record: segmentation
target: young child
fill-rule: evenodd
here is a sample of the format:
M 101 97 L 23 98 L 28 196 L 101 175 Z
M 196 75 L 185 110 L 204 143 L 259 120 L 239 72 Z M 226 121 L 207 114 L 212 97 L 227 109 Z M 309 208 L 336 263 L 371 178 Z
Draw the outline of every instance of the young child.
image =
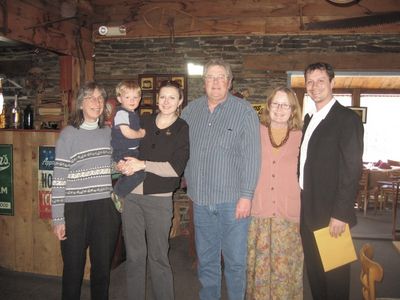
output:
M 111 135 L 111 145 L 113 149 L 112 159 L 117 163 L 127 157 L 138 157 L 139 151 L 138 151 L 140 139 L 144 137 L 145 133 L 145 130 L 140 128 L 139 116 L 134 112 L 141 100 L 141 89 L 134 81 L 121 81 L 116 88 L 116 96 L 121 105 L 117 109 L 113 121 Z M 130 176 L 123 176 L 118 179 L 114 187 L 114 192 L 110 195 L 118 211 L 122 212 L 122 198 L 128 194 L 138 185 L 144 180 L 145 175 L 144 171 L 139 171 Z

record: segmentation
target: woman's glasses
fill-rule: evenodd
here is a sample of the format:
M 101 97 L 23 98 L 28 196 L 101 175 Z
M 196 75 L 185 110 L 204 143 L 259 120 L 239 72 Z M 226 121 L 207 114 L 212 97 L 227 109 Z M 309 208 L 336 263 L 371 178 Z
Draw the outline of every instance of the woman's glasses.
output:
M 92 96 L 91 96 L 84 97 L 84 100 L 86 100 L 92 103 L 98 103 L 96 102 L 104 103 L 105 101 L 103 97 L 104 96 L 96 96 L 98 97 Z
M 284 110 L 289 110 L 291 107 L 291 105 L 286 103 L 271 102 L 270 105 L 271 108 L 276 109 L 282 108 Z

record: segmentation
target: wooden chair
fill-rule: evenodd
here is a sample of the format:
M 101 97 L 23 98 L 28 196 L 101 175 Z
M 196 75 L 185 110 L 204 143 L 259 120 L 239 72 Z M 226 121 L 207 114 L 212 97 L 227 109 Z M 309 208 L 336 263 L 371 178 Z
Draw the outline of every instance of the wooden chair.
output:
M 193 205 L 192 201 L 183 190 L 178 190 L 174 195 L 173 203 L 174 207 L 174 212 L 170 234 L 170 238 L 181 235 L 187 235 L 189 240 L 189 256 L 196 258 L 195 243 L 194 233 L 193 212 Z M 186 225 L 184 230 L 182 230 L 182 225 Z
M 360 181 L 359 182 L 359 188 L 357 196 L 357 205 L 359 209 L 362 208 L 364 212 L 364 217 L 366 214 L 369 202 L 373 201 L 374 205 L 375 213 L 379 204 L 378 194 L 378 188 L 376 187 L 369 188 L 369 170 L 367 169 L 363 169 Z
M 379 263 L 373 261 L 373 255 L 374 257 L 373 249 L 371 245 L 367 243 L 363 245 L 360 251 L 359 256 L 360 261 L 361 265 L 361 272 L 360 279 L 362 286 L 362 295 L 364 300 L 375 300 L 376 298 L 375 282 L 380 282 L 383 277 L 383 269 Z
M 189 234 L 186 229 L 184 232 L 182 227 L 191 221 L 191 220 L 187 218 L 189 217 L 188 212 L 190 204 L 190 200 L 186 197 L 180 196 L 182 197 L 176 197 L 174 194 L 173 205 L 173 215 L 172 224 L 170 232 L 170 238 L 173 238 L 177 236 L 183 235 L 187 235 Z
M 393 240 L 396 240 L 398 236 L 397 235 L 400 231 L 400 230 L 397 226 L 397 211 L 398 203 L 400 199 L 400 181 L 399 177 L 392 177 L 393 179 L 392 180 L 384 181 L 378 181 L 380 194 L 381 194 L 381 200 L 382 198 L 385 204 L 387 203 L 385 202 L 391 201 L 392 203 L 392 234 Z
M 395 197 L 396 193 L 396 184 L 400 179 L 400 171 L 394 171 L 389 174 L 389 178 L 384 180 L 377 181 L 379 194 L 382 200 L 383 206 L 386 207 L 386 202 L 387 204 L 388 200 L 393 201 Z
M 396 191 L 396 185 L 395 187 L 396 181 L 394 180 L 383 180 L 377 182 L 379 191 L 379 194 L 382 200 L 383 206 L 385 208 L 388 202 L 393 202 L 395 197 Z

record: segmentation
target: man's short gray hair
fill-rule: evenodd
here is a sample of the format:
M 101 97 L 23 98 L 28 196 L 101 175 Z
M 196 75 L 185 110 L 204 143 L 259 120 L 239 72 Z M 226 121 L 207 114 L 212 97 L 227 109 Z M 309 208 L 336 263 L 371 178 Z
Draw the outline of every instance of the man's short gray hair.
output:
M 233 76 L 230 64 L 226 62 L 221 58 L 215 58 L 217 59 L 212 59 L 208 61 L 204 67 L 203 72 L 203 78 L 205 78 L 209 68 L 213 66 L 219 66 L 224 68 L 226 72 L 228 79 L 229 80 L 233 79 Z

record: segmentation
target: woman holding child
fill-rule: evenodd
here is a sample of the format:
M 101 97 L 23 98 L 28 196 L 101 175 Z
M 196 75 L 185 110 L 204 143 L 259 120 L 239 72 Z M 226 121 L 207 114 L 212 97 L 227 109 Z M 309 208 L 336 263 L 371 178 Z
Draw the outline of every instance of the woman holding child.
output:
M 151 274 L 152 292 L 154 299 L 174 299 L 174 294 L 172 272 L 168 257 L 169 243 L 169 234 L 173 213 L 172 194 L 178 188 L 180 179 L 189 157 L 189 141 L 188 126 L 185 121 L 179 118 L 177 112 L 183 101 L 183 93 L 178 83 L 171 81 L 164 81 L 160 86 L 158 102 L 159 114 L 143 119 L 141 123 L 146 134 L 140 142 L 139 159 L 129 158 L 124 162 L 120 162 L 118 167 L 124 175 L 131 175 L 140 170 L 145 170 L 145 180 L 125 197 L 122 215 L 124 236 L 127 256 L 127 285 L 128 299 L 146 299 L 146 260 Z

